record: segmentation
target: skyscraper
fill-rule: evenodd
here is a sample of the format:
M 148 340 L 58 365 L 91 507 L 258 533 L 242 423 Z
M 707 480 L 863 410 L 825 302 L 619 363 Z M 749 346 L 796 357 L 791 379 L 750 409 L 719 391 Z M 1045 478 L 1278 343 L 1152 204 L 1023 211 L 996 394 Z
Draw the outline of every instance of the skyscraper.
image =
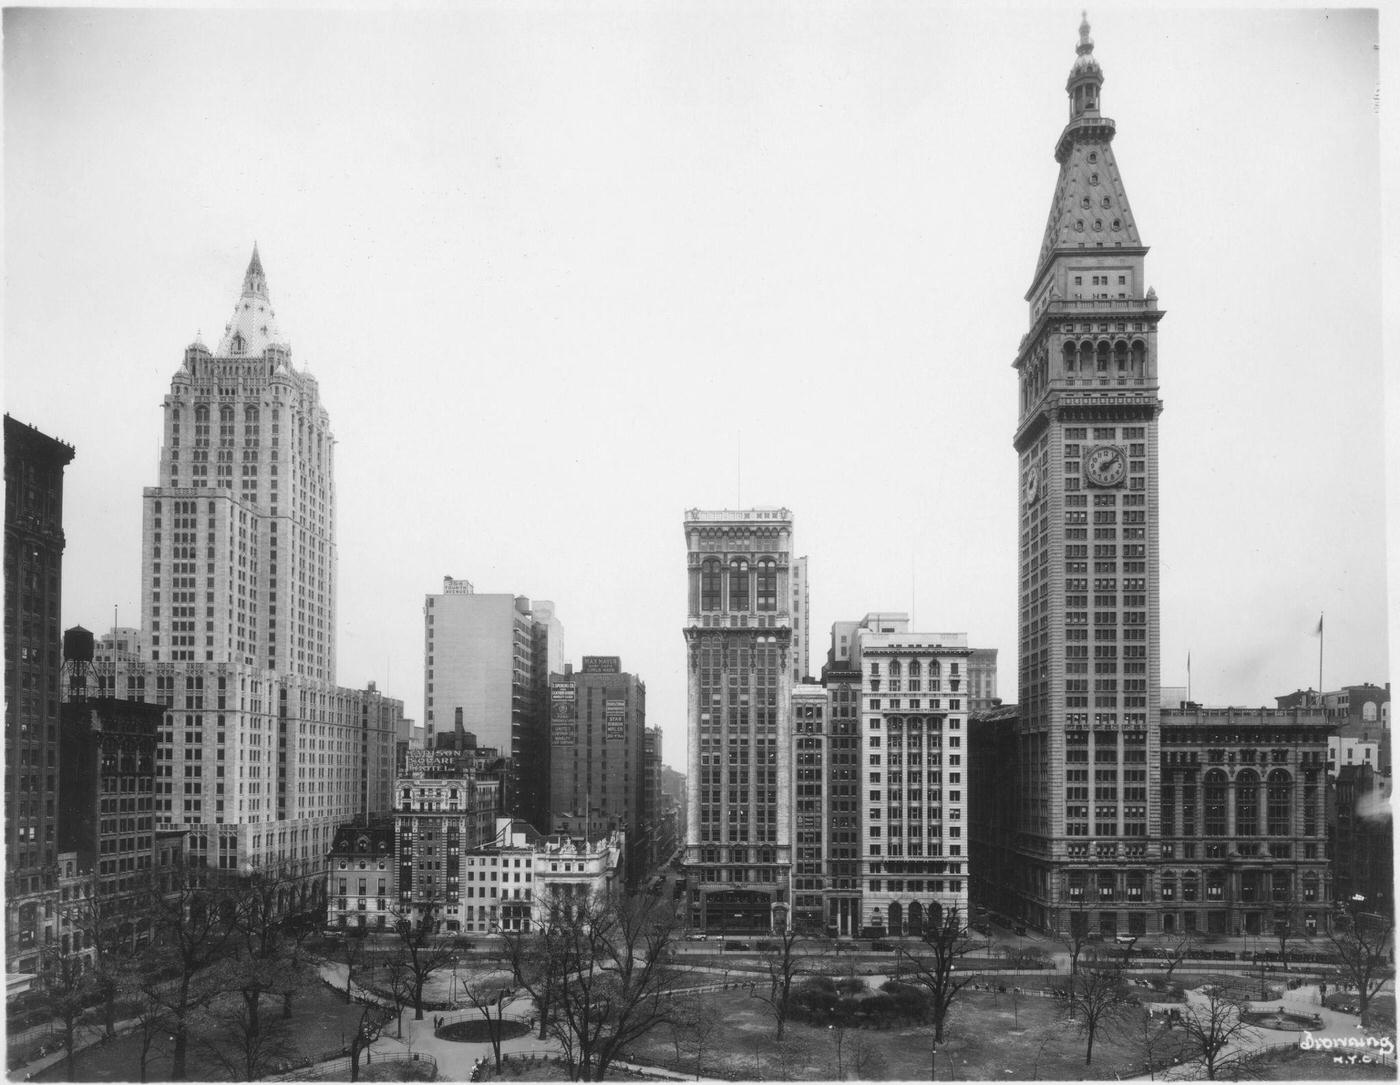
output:
M 538 826 L 542 831 L 591 838 L 619 828 L 626 833 L 626 881 L 633 886 L 648 871 L 645 800 L 646 783 L 646 685 L 636 675 L 621 671 L 620 656 L 584 656 L 580 672 L 566 664 L 564 672 L 550 677 L 550 703 L 561 711 L 552 713 L 548 754 L 549 806 L 547 822 Z M 541 772 L 541 762 L 531 771 Z
M 57 813 L 61 659 L 59 629 L 62 585 L 63 525 L 63 471 L 74 456 L 74 448 L 6 416 L 4 420 L 5 498 L 5 876 L 7 968 L 24 973 L 37 971 L 43 946 L 54 936 L 53 901 L 58 889 Z
M 1052 931 L 1077 923 L 1141 933 L 1156 894 L 1131 893 L 1152 885 L 1157 854 L 1158 710 L 1159 646 L 1157 325 L 1163 314 L 1144 278 L 1146 253 L 1113 152 L 1114 122 L 1100 111 L 1103 76 L 1085 20 L 1068 82 L 1069 120 L 1054 149 L 1061 171 L 1029 292 L 1030 326 L 1016 355 L 1020 414 L 1014 442 L 1019 459 L 1019 684 L 1017 813 L 1019 917 Z M 1091 866 L 1097 883 L 1113 889 L 1111 915 L 1087 914 L 1067 896 L 1066 870 Z
M 334 440 L 315 378 L 293 364 L 290 346 L 279 333 L 260 256 L 255 246 L 235 309 L 214 352 L 197 340 L 187 348 L 164 402 L 164 434 L 157 485 L 144 490 L 140 656 L 112 652 L 94 665 L 99 690 L 130 699 L 158 701 L 167 709 L 157 753 L 156 827 L 187 828 L 191 864 L 236 872 L 269 871 L 302 880 L 287 906 L 299 906 L 324 886 L 320 876 L 335 827 L 353 816 L 386 812 L 391 804 L 394 739 L 403 705 L 373 689 L 353 690 L 335 686 L 336 590 Z M 125 861 L 114 856 L 98 860 L 104 866 Z
M 710 930 L 763 930 L 786 927 L 790 905 L 792 856 L 791 791 L 792 586 L 792 515 L 787 509 L 754 508 L 742 510 L 687 510 L 684 526 L 687 546 L 688 592 L 687 619 L 689 759 L 686 863 L 693 873 L 692 920 Z
M 424 597 L 425 649 L 424 692 L 426 743 L 433 747 L 435 735 L 455 729 L 459 712 L 464 730 L 475 734 L 481 745 L 498 748 L 509 760 L 505 791 L 506 812 L 545 828 L 547 823 L 548 753 L 545 736 L 549 674 L 563 669 L 563 631 L 552 602 L 500 593 L 477 593 L 470 581 L 444 577 L 442 593 Z

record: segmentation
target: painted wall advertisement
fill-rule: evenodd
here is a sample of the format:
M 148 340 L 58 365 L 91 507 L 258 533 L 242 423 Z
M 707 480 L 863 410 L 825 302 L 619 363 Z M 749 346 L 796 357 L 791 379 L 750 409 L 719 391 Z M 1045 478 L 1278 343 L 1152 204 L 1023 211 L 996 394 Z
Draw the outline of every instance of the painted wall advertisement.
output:
M 575 745 L 577 741 L 576 690 L 572 682 L 561 681 L 551 684 L 551 742 L 554 747 Z
M 626 703 L 625 699 L 610 699 L 605 701 L 605 740 L 614 741 L 625 739 Z

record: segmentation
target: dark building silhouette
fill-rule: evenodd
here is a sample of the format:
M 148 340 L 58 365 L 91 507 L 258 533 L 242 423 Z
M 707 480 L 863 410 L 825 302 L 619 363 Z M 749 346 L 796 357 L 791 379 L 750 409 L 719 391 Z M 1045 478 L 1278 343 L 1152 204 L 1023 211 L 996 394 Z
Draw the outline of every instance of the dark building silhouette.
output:
M 4 424 L 5 462 L 5 735 L 6 956 L 8 972 L 34 973 L 42 966 L 41 950 L 55 941 L 57 929 L 58 852 L 60 677 L 60 623 L 63 549 L 63 472 L 75 449 L 5 415 Z

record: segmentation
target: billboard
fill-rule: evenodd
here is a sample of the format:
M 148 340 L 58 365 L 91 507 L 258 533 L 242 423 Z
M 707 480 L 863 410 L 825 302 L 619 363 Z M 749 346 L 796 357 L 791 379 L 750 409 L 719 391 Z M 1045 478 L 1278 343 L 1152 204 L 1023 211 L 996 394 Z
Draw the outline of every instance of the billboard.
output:
M 576 702 L 576 689 L 571 680 L 561 680 L 551 683 L 550 693 L 551 745 L 556 747 L 576 745 L 577 741 Z
M 623 740 L 625 736 L 626 710 L 626 699 L 616 699 L 610 698 L 605 701 L 605 739 L 611 741 Z
M 619 656 L 592 656 L 584 655 L 582 659 L 582 673 L 589 674 L 617 674 L 621 673 Z
M 427 749 L 411 748 L 405 751 L 405 771 L 407 775 L 439 774 L 460 775 L 460 755 L 458 751 L 450 749 Z

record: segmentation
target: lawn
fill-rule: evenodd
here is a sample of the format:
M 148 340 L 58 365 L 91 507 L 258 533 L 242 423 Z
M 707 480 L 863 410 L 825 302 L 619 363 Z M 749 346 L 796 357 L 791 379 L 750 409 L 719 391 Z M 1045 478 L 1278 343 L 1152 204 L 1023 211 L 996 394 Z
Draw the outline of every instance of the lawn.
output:
M 297 1000 L 287 1036 L 293 1052 L 288 1058 L 337 1051 L 359 1024 L 364 1006 L 345 1003 L 343 995 L 319 984 Z M 76 1061 L 76 1078 L 81 1081 L 140 1081 L 139 1037 L 128 1033 L 108 1043 L 77 1052 Z M 231 1072 L 200 1043 L 201 1029 L 197 1026 L 190 1030 L 191 1037 L 188 1048 L 187 1079 L 193 1081 L 229 1080 Z M 147 1081 L 170 1081 L 172 1043 L 166 1034 L 162 1034 L 153 1045 L 147 1064 Z M 67 1067 L 61 1060 L 35 1077 L 37 1081 L 67 1081 Z
M 1066 1018 L 1065 1006 L 1055 999 L 988 992 L 964 993 L 950 1013 L 943 1042 L 931 1059 L 931 1026 L 922 1026 L 876 1030 L 841 1030 L 789 1023 L 783 1043 L 775 1042 L 773 1022 L 762 1003 L 730 992 L 701 995 L 701 1011 L 719 1023 L 703 1045 L 702 1062 L 704 1076 L 749 1080 L 802 1079 L 929 1080 L 931 1062 L 936 1062 L 937 1080 L 1004 1080 L 1110 1078 L 1145 1072 L 1142 1039 L 1142 1010 L 1134 1009 L 1128 1023 L 1096 1039 L 1092 1066 L 1084 1065 L 1085 1037 Z M 669 1026 L 661 1026 L 631 1050 L 633 1061 L 695 1073 L 695 1049 L 683 1040 L 680 1064 Z M 1167 1036 L 1156 1049 L 1159 1060 L 1170 1061 Z

